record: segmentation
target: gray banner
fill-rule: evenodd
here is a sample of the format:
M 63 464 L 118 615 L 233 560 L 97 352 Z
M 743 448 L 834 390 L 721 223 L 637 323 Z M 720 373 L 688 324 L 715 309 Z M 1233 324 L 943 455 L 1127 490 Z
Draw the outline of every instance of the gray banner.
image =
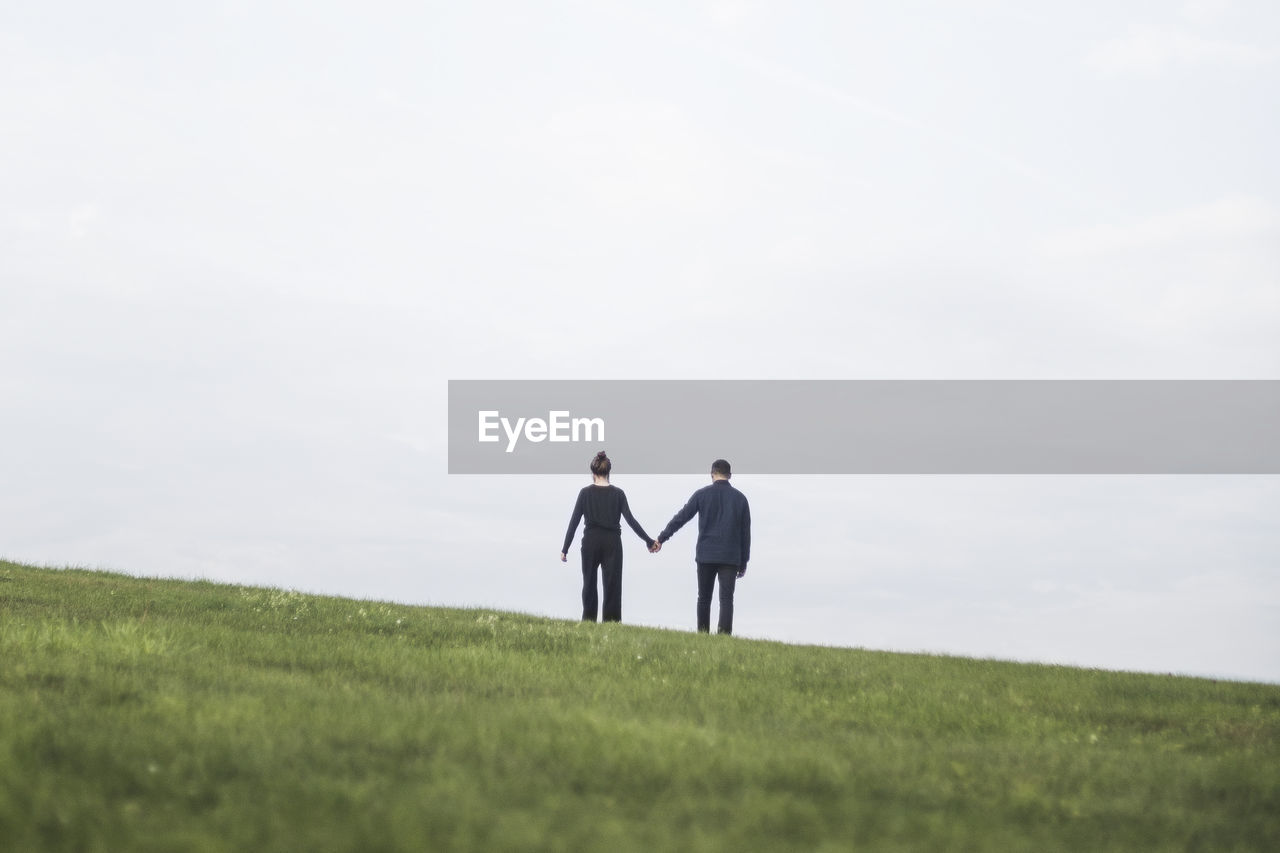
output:
M 716 457 L 731 461 L 735 473 L 767 474 L 1280 474 L 1280 382 L 1276 380 L 966 380 L 449 380 L 449 472 L 453 474 L 583 474 L 596 451 L 606 449 L 618 474 L 684 474 L 707 471 Z

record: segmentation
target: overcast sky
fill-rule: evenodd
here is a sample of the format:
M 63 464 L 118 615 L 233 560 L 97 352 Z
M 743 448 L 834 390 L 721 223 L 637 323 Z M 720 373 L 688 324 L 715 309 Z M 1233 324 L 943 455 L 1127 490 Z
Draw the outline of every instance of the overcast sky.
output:
M 1280 7 L 1268 2 L 944 3 L 588 3 L 9 3 L 0 15 L 0 556 L 25 561 L 262 584 L 415 603 L 491 606 L 568 618 L 578 615 L 578 567 L 557 557 L 580 477 L 449 477 L 446 472 L 446 380 L 469 378 L 1280 379 Z M 733 480 L 752 499 L 756 543 L 734 626 L 750 637 L 1280 681 L 1280 477 L 750 477 Z M 688 528 L 655 556 L 627 531 L 623 618 L 633 623 L 692 629 L 694 532 Z M 616 458 L 614 479 L 654 534 L 707 475 L 636 477 Z

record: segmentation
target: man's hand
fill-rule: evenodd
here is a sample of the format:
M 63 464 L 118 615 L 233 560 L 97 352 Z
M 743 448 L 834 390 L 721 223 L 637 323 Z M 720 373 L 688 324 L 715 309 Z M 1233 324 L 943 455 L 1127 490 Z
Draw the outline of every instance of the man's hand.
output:
M 740 579 L 743 578 L 746 573 L 746 565 L 741 565 L 736 574 L 736 578 Z
M 654 540 L 653 545 L 649 549 L 650 553 L 657 553 L 661 550 L 662 544 L 659 540 Z
M 563 562 L 567 562 L 567 555 L 565 552 L 561 552 L 560 555 L 560 561 Z

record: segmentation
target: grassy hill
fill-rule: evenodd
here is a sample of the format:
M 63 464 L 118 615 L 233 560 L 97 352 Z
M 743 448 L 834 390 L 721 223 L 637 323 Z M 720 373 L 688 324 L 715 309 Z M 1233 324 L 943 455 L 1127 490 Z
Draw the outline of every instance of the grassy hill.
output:
M 631 850 L 1280 850 L 1280 686 L 800 646 L 616 625 L 595 625 L 487 611 L 413 607 L 258 588 L 0 564 L 0 851 Z

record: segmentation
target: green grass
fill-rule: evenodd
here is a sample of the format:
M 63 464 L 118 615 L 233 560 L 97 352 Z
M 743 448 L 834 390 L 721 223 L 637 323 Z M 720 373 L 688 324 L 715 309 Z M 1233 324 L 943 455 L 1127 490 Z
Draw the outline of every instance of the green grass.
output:
M 265 589 L 0 563 L 0 851 L 631 850 L 1257 850 L 1280 850 L 1280 686 L 796 645 L 616 625 L 596 625 L 488 611 L 413 607 Z

